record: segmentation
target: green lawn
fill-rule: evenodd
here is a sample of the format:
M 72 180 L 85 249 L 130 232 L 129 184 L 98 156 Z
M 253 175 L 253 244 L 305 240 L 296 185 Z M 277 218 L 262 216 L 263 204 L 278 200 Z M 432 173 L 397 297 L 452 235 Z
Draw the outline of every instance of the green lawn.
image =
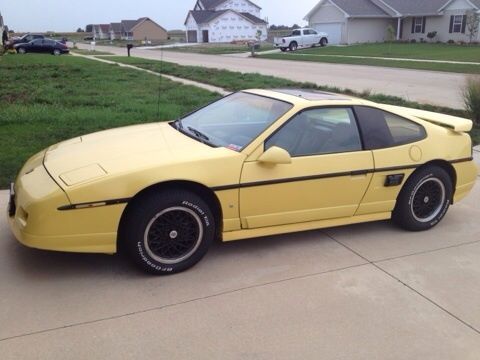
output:
M 139 123 L 170 120 L 178 117 L 219 97 L 219 95 L 193 87 L 181 85 L 165 80 L 160 83 L 157 77 L 144 73 L 73 56 L 27 55 L 23 56 L 7 55 L 0 58 L 0 72 L 2 76 L 0 91 L 0 143 L 2 147 L 0 154 L 0 188 L 5 188 L 28 157 L 47 146 L 69 138 L 104 129 Z
M 183 52 L 191 53 L 208 54 L 214 55 L 227 54 L 242 53 L 249 52 L 250 50 L 247 45 L 243 44 L 203 44 L 201 45 L 191 46 L 171 48 L 165 48 L 164 50 L 168 51 Z M 257 51 L 265 51 L 274 49 L 272 44 L 263 42 L 260 49 Z
M 470 62 L 480 62 L 480 46 L 457 45 L 441 44 L 427 44 L 419 43 L 415 44 L 407 43 L 381 43 L 377 44 L 367 44 L 347 46 L 343 47 L 331 46 L 323 48 L 316 48 L 301 50 L 294 53 L 268 54 L 260 56 L 264 58 L 332 63 L 391 67 L 462 73 L 471 73 L 476 74 L 480 73 L 480 65 L 452 64 L 444 64 L 424 62 L 414 62 L 395 60 L 369 59 L 343 58 L 338 56 L 354 56 L 377 57 L 408 59 L 435 60 Z
M 328 46 L 324 48 L 315 48 L 302 50 L 300 53 L 330 55 L 342 55 L 365 56 L 378 57 L 401 58 L 422 59 L 452 61 L 475 62 L 480 62 L 480 46 L 421 43 L 376 43 L 374 44 L 366 44 L 347 46 Z

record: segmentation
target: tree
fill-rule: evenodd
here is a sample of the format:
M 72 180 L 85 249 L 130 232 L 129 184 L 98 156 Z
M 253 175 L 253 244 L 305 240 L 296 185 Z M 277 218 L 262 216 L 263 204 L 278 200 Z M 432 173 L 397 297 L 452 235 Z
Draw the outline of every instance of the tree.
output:
M 476 37 L 479 31 L 480 19 L 480 15 L 474 10 L 468 10 L 466 14 L 467 17 L 466 24 L 470 42 L 471 44 Z
M 78 28 L 76 31 L 77 33 L 81 33 L 85 32 L 82 28 Z

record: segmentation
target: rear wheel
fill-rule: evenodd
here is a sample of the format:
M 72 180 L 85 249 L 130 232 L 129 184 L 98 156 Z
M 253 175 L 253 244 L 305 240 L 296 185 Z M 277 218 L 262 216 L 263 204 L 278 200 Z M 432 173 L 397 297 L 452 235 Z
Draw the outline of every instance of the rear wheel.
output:
M 453 186 L 452 181 L 448 173 L 440 167 L 433 166 L 429 166 L 414 173 L 406 183 L 400 194 L 392 216 L 394 222 L 403 228 L 412 231 L 422 231 L 430 229 L 437 225 L 443 218 L 448 211 L 451 201 L 453 190 Z
M 198 195 L 182 190 L 167 191 L 147 193 L 135 200 L 122 227 L 121 240 L 125 249 L 136 265 L 146 272 L 158 275 L 166 275 L 181 272 L 193 266 L 203 258 L 215 236 L 215 220 L 209 207 Z
M 292 42 L 289 46 L 290 51 L 294 52 L 295 51 L 298 49 L 298 44 L 296 42 Z
M 26 53 L 26 49 L 22 47 L 21 47 L 17 49 L 17 52 L 20 54 L 24 54 Z

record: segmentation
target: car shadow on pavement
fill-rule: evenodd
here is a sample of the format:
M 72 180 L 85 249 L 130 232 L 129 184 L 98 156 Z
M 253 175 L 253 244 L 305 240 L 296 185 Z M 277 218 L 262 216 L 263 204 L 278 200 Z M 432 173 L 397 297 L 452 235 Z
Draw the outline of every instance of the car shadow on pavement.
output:
M 100 274 L 109 277 L 133 278 L 131 279 L 151 278 L 151 276 L 136 269 L 125 254 L 88 254 L 45 251 L 26 247 L 17 242 L 12 236 L 8 236 L 3 246 L 4 259 L 8 259 L 6 265 L 19 275 L 31 280 L 47 278 L 62 278 L 95 277 Z M 284 263 L 283 257 L 301 257 L 313 252 L 321 253 L 327 247 L 326 243 L 332 244 L 332 240 L 326 236 L 322 230 L 313 230 L 304 232 L 257 238 L 225 243 L 218 240 L 213 243 L 205 258 L 190 271 L 212 270 L 216 267 L 221 268 L 229 263 L 242 262 L 261 265 L 267 257 L 272 265 Z

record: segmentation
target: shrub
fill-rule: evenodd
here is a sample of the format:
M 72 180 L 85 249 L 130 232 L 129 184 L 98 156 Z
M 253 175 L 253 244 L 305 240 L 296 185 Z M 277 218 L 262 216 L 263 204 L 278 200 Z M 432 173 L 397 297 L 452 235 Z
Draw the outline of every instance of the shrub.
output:
M 451 39 L 446 42 L 449 44 L 455 44 L 455 41 Z
M 434 32 L 430 32 L 427 34 L 427 38 L 431 40 L 432 42 L 437 35 L 437 31 L 432 31 Z
M 413 39 L 409 42 L 414 43 L 418 42 L 415 40 L 417 39 Z
M 467 79 L 467 83 L 464 90 L 464 99 L 466 108 L 473 120 L 477 125 L 480 125 L 480 75 L 475 77 L 471 77 Z

